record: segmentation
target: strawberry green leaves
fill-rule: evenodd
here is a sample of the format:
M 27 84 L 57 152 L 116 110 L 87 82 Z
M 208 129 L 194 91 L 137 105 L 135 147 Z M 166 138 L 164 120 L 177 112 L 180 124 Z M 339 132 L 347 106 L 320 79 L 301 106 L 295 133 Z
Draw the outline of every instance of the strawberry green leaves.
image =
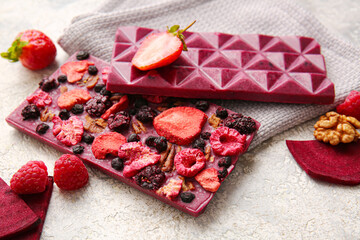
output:
M 19 58 L 22 53 L 22 48 L 28 44 L 28 42 L 19 40 L 21 39 L 19 38 L 21 37 L 17 37 L 14 42 L 13 42 L 11 46 L 7 51 L 8 52 L 3 52 L 1 53 L 1 57 L 2 57 L 11 61 L 11 62 L 15 62 L 19 60 Z
M 179 38 L 183 45 L 183 51 L 187 51 L 187 47 L 185 43 L 185 38 L 183 34 L 183 32 L 184 32 L 188 29 L 194 24 L 195 24 L 196 20 L 194 20 L 191 24 L 184 29 L 180 29 L 179 31 L 180 26 L 178 25 L 174 25 L 169 29 L 167 26 L 167 31 L 175 36 Z

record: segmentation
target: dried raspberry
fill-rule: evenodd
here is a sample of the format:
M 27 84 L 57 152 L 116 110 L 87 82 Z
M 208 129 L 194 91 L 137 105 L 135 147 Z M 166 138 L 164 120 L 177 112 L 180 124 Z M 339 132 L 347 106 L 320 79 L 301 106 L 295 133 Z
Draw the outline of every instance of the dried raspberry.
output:
M 129 143 L 125 143 L 120 146 L 118 153 L 119 157 L 126 160 L 125 165 L 123 172 L 124 177 L 131 177 L 135 175 L 142 169 L 147 166 L 152 165 L 156 163 L 160 160 L 161 156 L 151 151 L 150 147 L 145 146 L 140 142 L 131 142 Z
M 107 83 L 109 72 L 110 74 L 110 68 L 108 67 L 104 67 L 102 71 L 102 79 L 105 85 Z
M 241 134 L 250 134 L 256 131 L 256 124 L 254 120 L 252 118 L 243 116 L 244 115 L 240 114 L 234 113 L 236 114 L 232 114 L 225 119 L 223 123 L 224 126 L 235 129 Z
M 221 185 L 218 176 L 218 171 L 214 168 L 210 168 L 204 170 L 195 176 L 195 180 L 206 190 L 212 192 L 216 192 L 220 186 Z
M 241 135 L 237 130 L 226 127 L 220 127 L 213 132 L 210 138 L 210 140 L 211 146 L 215 154 L 217 154 L 223 156 L 228 156 L 235 155 L 244 151 L 245 150 L 246 136 L 247 135 Z
M 106 110 L 106 109 L 110 107 L 112 103 L 111 102 L 108 96 L 98 95 L 88 101 L 85 106 L 85 110 L 90 116 L 95 117 L 100 117 Z
M 29 161 L 18 170 L 12 177 L 10 181 L 10 186 L 12 190 L 18 194 L 26 194 L 39 193 L 45 191 L 46 186 L 48 181 L 48 177 L 47 168 L 44 163 L 45 162 L 39 161 Z
M 30 104 L 26 106 L 22 110 L 22 111 L 21 115 L 23 116 L 23 120 L 32 119 L 36 119 L 40 116 L 40 112 L 38 108 L 35 104 Z
M 141 107 L 136 114 L 136 119 L 140 121 L 145 123 L 150 122 L 155 118 L 157 114 L 156 111 L 151 108 L 151 107 L 145 105 Z
M 54 173 L 54 181 L 60 189 L 65 190 L 75 190 L 85 186 L 88 181 L 89 176 L 86 167 L 80 159 L 74 155 L 68 154 L 64 154 L 55 162 Z
M 92 146 L 92 151 L 96 159 L 105 159 L 107 154 L 109 154 L 115 156 L 118 154 L 119 147 L 123 144 L 126 143 L 126 137 L 125 137 L 119 133 L 115 132 L 110 132 L 97 136 L 94 140 Z
M 43 78 L 42 80 L 39 84 L 39 86 L 43 91 L 48 92 L 55 88 L 56 88 L 60 85 L 59 84 L 55 79 L 50 79 L 47 77 Z
M 167 184 L 155 192 L 160 195 L 165 195 L 167 198 L 172 199 L 173 199 L 179 195 L 182 185 L 183 180 L 179 179 L 175 180 L 176 179 L 170 179 L 170 180 Z
M 134 179 L 137 184 L 142 187 L 147 189 L 151 189 L 152 190 L 157 189 L 161 186 L 165 179 L 165 173 L 161 171 L 161 170 L 158 166 L 154 165 L 152 166 L 148 166 L 140 172 L 134 176 Z
M 109 115 L 108 124 L 109 129 L 113 131 L 120 132 L 129 128 L 130 124 L 130 119 L 129 115 L 125 112 L 124 111 L 120 111 L 119 113 Z
M 195 149 L 187 148 L 177 153 L 174 160 L 174 164 L 178 173 L 179 174 L 186 177 L 191 177 L 195 176 L 198 172 L 204 168 L 206 160 L 204 154 L 199 149 Z
M 53 129 L 53 133 L 56 138 L 61 142 L 67 146 L 72 146 L 77 144 L 81 141 L 84 130 L 83 128 L 83 124 L 81 120 L 75 116 L 70 117 L 69 119 L 64 121 L 59 118 L 60 117 L 54 116 L 52 120 L 54 124 Z
M 91 96 L 87 90 L 81 89 L 74 89 L 61 94 L 60 97 L 58 99 L 58 104 L 59 108 L 68 110 L 69 112 L 75 104 L 81 104 L 85 103 L 91 99 Z
M 34 104 L 39 108 L 42 108 L 46 106 L 46 105 L 50 105 L 52 103 L 52 99 L 50 95 L 49 94 L 41 90 L 37 92 L 37 93 L 30 96 L 25 99 L 29 102 L 29 103 Z
M 337 112 L 344 115 L 349 116 L 355 117 L 356 119 L 360 121 L 360 92 L 355 91 L 351 91 L 349 95 L 347 97 L 344 103 L 341 104 L 337 106 Z

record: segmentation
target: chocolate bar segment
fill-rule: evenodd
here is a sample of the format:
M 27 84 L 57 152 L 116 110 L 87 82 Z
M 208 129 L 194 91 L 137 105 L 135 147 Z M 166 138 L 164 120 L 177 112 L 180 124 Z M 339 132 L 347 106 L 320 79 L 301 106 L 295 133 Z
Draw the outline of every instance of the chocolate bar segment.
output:
M 306 37 L 290 36 L 278 37 L 254 34 L 234 35 L 219 33 L 205 33 L 185 32 L 186 41 L 188 52 L 183 51 L 179 58 L 171 65 L 154 70 L 146 71 L 141 71 L 132 65 L 131 61 L 141 43 L 148 34 L 159 32 L 153 29 L 131 26 L 118 27 L 113 49 L 110 74 L 107 83 L 107 89 L 111 91 L 135 94 L 147 94 L 191 98 L 204 98 L 233 99 L 270 102 L 329 104 L 334 102 L 334 84 L 327 78 L 324 58 L 320 52 L 320 46 L 314 39 Z

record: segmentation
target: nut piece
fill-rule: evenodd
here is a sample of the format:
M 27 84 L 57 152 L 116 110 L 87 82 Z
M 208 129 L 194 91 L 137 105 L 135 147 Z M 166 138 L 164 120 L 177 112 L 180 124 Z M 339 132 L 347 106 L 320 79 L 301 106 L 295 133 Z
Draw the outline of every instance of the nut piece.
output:
M 165 172 L 168 172 L 173 170 L 174 163 L 175 151 L 176 153 L 175 147 L 176 146 L 172 145 L 170 150 L 161 170 Z
M 131 125 L 134 131 L 134 133 L 139 134 L 143 132 L 146 133 L 146 128 L 141 121 L 137 120 L 136 119 L 136 123 L 133 121 Z
M 86 122 L 84 124 L 84 129 L 90 132 L 95 133 L 99 133 L 105 130 L 107 123 L 104 119 L 100 118 L 96 119 L 91 118 L 89 115 L 86 115 L 85 118 Z
M 208 120 L 209 124 L 214 128 L 216 128 L 214 129 L 218 128 L 221 122 L 221 119 L 216 116 L 216 114 L 212 114 L 210 118 Z
M 348 117 L 344 115 L 341 115 L 335 112 L 329 112 L 325 115 L 320 117 L 318 122 L 314 126 L 315 130 L 314 135 L 317 140 L 322 141 L 326 143 L 330 143 L 332 145 L 336 145 L 340 143 L 340 142 L 344 143 L 348 143 L 356 141 L 360 138 L 360 133 L 355 130 L 360 128 L 360 123 L 357 119 L 352 117 Z
M 40 114 L 40 120 L 43 122 L 52 121 L 52 118 L 56 115 L 53 113 L 46 107 Z

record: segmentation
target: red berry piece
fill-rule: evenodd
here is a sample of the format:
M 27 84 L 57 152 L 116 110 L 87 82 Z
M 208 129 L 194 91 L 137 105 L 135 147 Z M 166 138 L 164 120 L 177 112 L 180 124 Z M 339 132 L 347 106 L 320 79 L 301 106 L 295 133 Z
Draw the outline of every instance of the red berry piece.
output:
M 122 134 L 115 132 L 109 132 L 98 136 L 95 138 L 92 144 L 92 151 L 96 159 L 105 159 L 108 154 L 115 156 L 117 156 L 119 148 L 122 144 L 126 143 L 126 136 L 125 138 Z
M 82 121 L 77 117 L 75 116 L 70 117 L 68 120 L 61 120 L 58 116 L 54 116 L 52 120 L 54 124 L 53 129 L 53 135 L 61 142 L 67 146 L 73 146 L 77 144 L 81 141 L 84 130 Z
M 83 75 L 85 74 L 88 69 L 89 66 L 95 64 L 85 60 L 77 62 L 68 62 L 61 66 L 61 72 L 67 76 L 67 79 L 69 83 L 74 83 L 82 79 Z
M 153 122 L 154 127 L 156 131 L 160 136 L 164 136 L 169 142 L 175 143 L 179 145 L 187 145 L 194 141 L 200 134 L 202 128 L 206 122 L 207 116 L 204 112 L 192 107 L 175 107 L 164 111 L 156 117 Z
M 165 195 L 168 199 L 172 199 L 176 198 L 179 194 L 182 186 L 183 180 L 179 179 L 170 179 L 170 180 L 167 184 L 156 191 L 157 194 L 161 195 Z
M 79 158 L 74 155 L 64 154 L 55 162 L 54 173 L 54 181 L 59 188 L 63 190 L 75 190 L 81 188 L 87 184 L 89 176 L 88 172 L 84 164 Z
M 179 174 L 186 177 L 193 177 L 200 171 L 205 167 L 206 160 L 204 155 L 203 152 L 198 149 L 192 149 L 188 148 L 181 151 L 177 153 L 174 160 L 174 164 L 178 173 Z
M 48 175 L 47 168 L 44 163 L 45 162 L 39 161 L 30 161 L 22 166 L 12 177 L 10 181 L 10 186 L 13 191 L 19 194 L 26 194 L 39 193 L 45 191 L 46 186 L 48 181 Z
M 87 90 L 81 89 L 74 89 L 61 94 L 60 97 L 58 99 L 58 104 L 59 108 L 68 110 L 69 111 L 72 109 L 75 104 L 81 104 L 85 103 L 91 99 L 91 95 L 90 94 Z
M 101 119 L 102 118 L 106 120 L 107 120 L 111 114 L 114 114 L 120 111 L 121 111 L 125 110 L 128 106 L 129 102 L 128 97 L 129 96 L 125 95 L 124 96 L 120 98 L 119 102 L 116 103 L 108 109 L 107 109 L 105 113 L 101 115 Z
M 10 47 L 7 52 L 1 53 L 1 57 L 8 59 L 13 62 L 19 61 L 27 68 L 33 70 L 37 70 L 42 69 L 50 65 L 54 60 L 56 56 L 56 48 L 50 38 L 43 33 L 37 30 L 27 30 L 20 33 Z
M 107 83 L 109 72 L 110 74 L 110 68 L 108 67 L 104 67 L 102 71 L 102 79 L 105 85 Z
M 125 143 L 121 145 L 118 152 L 118 156 L 123 159 L 125 159 L 125 166 L 123 172 L 124 177 L 132 177 L 138 173 L 142 169 L 150 165 L 156 164 L 160 160 L 161 156 L 151 151 L 150 147 L 145 146 L 140 142 L 131 142 L 129 143 Z
M 132 64 L 140 70 L 149 70 L 165 66 L 170 64 L 176 60 L 180 55 L 183 50 L 187 51 L 184 39 L 183 33 L 196 22 L 195 21 L 184 29 L 179 30 L 180 25 L 175 25 L 171 27 L 168 31 L 159 33 L 154 33 L 146 37 L 139 48 L 132 60 Z
M 241 135 L 237 130 L 226 127 L 221 127 L 217 129 L 211 134 L 210 140 L 211 146 L 215 154 L 217 154 L 223 156 L 228 156 L 235 155 L 244 151 L 245 150 L 246 136 L 247 135 Z
M 147 95 L 143 95 L 141 96 L 149 102 L 158 104 L 163 102 L 168 98 L 164 96 L 159 96 Z
M 338 113 L 348 116 L 350 116 L 354 117 L 358 120 L 360 121 L 360 92 L 356 91 L 351 91 L 347 98 L 346 98 L 345 102 L 339 105 L 338 105 L 336 109 Z
M 212 192 L 216 192 L 220 186 L 221 185 L 218 176 L 218 171 L 214 168 L 208 168 L 210 169 L 206 169 L 199 173 L 195 176 L 195 180 L 206 190 Z
M 43 108 L 47 105 L 50 105 L 52 102 L 52 97 L 47 93 L 43 91 L 39 90 L 37 93 L 30 96 L 25 99 L 30 103 L 34 104 L 39 108 Z

